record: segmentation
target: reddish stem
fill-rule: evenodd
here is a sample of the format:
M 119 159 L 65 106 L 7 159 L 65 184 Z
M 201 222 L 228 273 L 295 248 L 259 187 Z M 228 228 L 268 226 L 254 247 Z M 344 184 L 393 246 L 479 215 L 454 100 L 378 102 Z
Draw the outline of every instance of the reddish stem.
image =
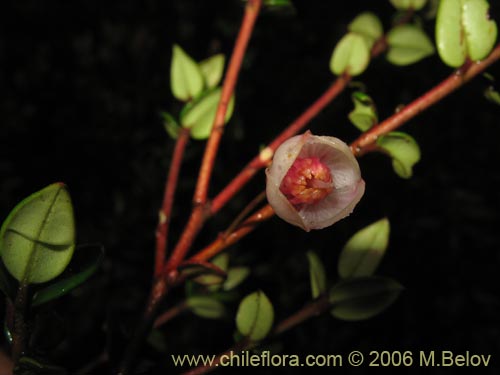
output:
M 164 264 L 167 245 L 167 239 L 172 210 L 177 183 L 181 165 L 183 159 L 185 148 L 189 140 L 190 130 L 183 128 L 180 132 L 175 146 L 165 187 L 164 197 L 161 209 L 159 213 L 159 220 L 156 232 L 156 245 L 155 268 L 155 277 L 160 275 Z
M 411 103 L 405 106 L 402 110 L 370 129 L 355 140 L 350 147 L 355 156 L 360 156 L 367 151 L 367 147 L 372 145 L 380 136 L 388 133 L 396 129 L 417 115 L 454 91 L 483 71 L 493 63 L 500 59 L 500 45 L 497 45 L 487 58 L 477 63 L 467 63 L 456 71 L 446 79 L 426 93 Z
M 188 310 L 189 307 L 186 301 L 183 301 L 169 309 L 157 317 L 154 322 L 153 325 L 154 328 L 157 328 L 169 321 L 171 320 L 185 311 Z
M 262 0 L 249 0 L 245 8 L 245 13 L 235 45 L 222 88 L 221 98 L 216 113 L 213 127 L 207 143 L 198 178 L 193 200 L 194 207 L 191 216 L 179 241 L 165 267 L 166 274 L 176 269 L 183 259 L 190 248 L 194 239 L 201 228 L 206 217 L 207 197 L 209 184 L 221 138 L 223 134 L 224 122 L 228 104 L 234 91 L 246 49 L 254 27 L 261 5 Z

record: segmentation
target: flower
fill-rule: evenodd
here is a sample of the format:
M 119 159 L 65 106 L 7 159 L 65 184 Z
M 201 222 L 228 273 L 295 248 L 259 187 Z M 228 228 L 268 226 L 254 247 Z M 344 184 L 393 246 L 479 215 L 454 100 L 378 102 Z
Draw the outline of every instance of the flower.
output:
M 365 188 L 364 180 L 362 179 L 358 163 L 347 145 L 337 138 L 326 136 L 317 136 L 308 131 L 304 134 L 292 137 L 283 143 L 276 151 L 271 165 L 266 171 L 267 180 L 266 191 L 268 201 L 278 216 L 289 223 L 300 227 L 306 231 L 328 227 L 350 214 L 363 195 Z

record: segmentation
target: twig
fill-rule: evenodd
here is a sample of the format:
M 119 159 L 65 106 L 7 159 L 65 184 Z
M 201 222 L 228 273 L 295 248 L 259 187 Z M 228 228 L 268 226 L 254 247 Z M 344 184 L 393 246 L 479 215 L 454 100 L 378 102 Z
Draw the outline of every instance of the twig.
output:
M 184 300 L 166 311 L 158 316 L 155 320 L 153 326 L 155 328 L 157 328 L 179 315 L 188 309 L 189 307 L 186 301 Z
M 245 13 L 224 81 L 222 89 L 221 98 L 216 113 L 213 127 L 207 143 L 198 178 L 193 200 L 194 207 L 191 215 L 186 227 L 165 267 L 165 275 L 175 269 L 181 263 L 192 244 L 206 217 L 208 188 L 221 138 L 223 133 L 225 118 L 227 107 L 234 90 L 248 43 L 261 7 L 261 0 L 248 0 L 245 10 Z
M 156 232 L 156 243 L 155 270 L 155 277 L 160 276 L 165 260 L 165 256 L 167 245 L 167 239 L 173 204 L 181 164 L 183 159 L 185 148 L 189 140 L 190 133 L 189 129 L 182 128 L 177 139 L 172 158 L 166 183 L 163 201 L 161 209 L 159 213 L 159 220 Z
M 21 282 L 18 289 L 14 304 L 14 325 L 13 330 L 12 353 L 12 361 L 16 364 L 24 353 L 27 337 L 27 324 L 25 319 L 28 308 L 28 284 Z
M 404 107 L 402 110 L 370 129 L 353 142 L 350 147 L 355 156 L 360 156 L 366 152 L 366 148 L 376 142 L 379 137 L 396 129 L 423 111 L 436 103 L 469 81 L 483 71 L 492 64 L 500 59 L 500 43 L 490 54 L 486 59 L 476 63 L 467 63 L 462 67 L 457 70 L 446 79 L 420 97 Z

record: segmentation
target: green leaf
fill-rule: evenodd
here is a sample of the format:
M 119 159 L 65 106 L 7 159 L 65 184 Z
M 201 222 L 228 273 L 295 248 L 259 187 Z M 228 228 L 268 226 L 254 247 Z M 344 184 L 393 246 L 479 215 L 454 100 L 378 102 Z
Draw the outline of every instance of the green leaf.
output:
M 222 54 L 218 54 L 204 60 L 199 63 L 200 69 L 202 73 L 205 80 L 206 86 L 209 88 L 215 88 L 221 81 L 224 69 L 225 61 L 225 56 Z
M 490 101 L 498 105 L 500 105 L 500 94 L 498 91 L 497 92 L 493 86 L 489 86 L 484 92 L 485 97 Z
M 391 132 L 386 135 L 379 137 L 376 142 L 379 148 L 388 154 L 392 159 L 393 170 L 401 177 L 406 179 L 411 177 L 413 172 L 412 171 L 413 166 L 420 160 L 421 154 L 420 149 L 415 139 L 406 133 L 398 132 Z
M 357 34 L 362 36 L 365 40 L 369 49 L 371 49 L 376 40 L 383 36 L 383 27 L 381 22 L 378 17 L 374 14 L 370 12 L 364 12 L 357 16 L 348 26 L 349 31 Z
M 223 277 L 222 275 L 211 272 L 210 274 L 206 274 L 199 276 L 193 280 L 199 284 L 203 285 L 210 286 L 212 291 L 219 289 L 222 283 L 226 280 L 227 274 Z M 229 254 L 226 253 L 222 253 L 213 258 L 214 259 L 210 262 L 217 267 L 222 271 L 227 272 L 229 264 Z
M 250 273 L 250 269 L 247 267 L 233 267 L 228 270 L 227 274 L 227 278 L 224 283 L 222 287 L 223 291 L 228 291 L 233 289 L 239 285 L 248 277 Z
M 378 122 L 378 118 L 375 106 L 373 100 L 369 96 L 362 92 L 357 91 L 352 94 L 352 99 L 355 106 L 354 110 L 349 113 L 348 117 L 352 124 L 356 126 L 360 131 L 366 131 Z
M 269 333 L 272 327 L 274 319 L 274 310 L 271 303 L 265 294 L 261 291 L 257 291 L 245 297 L 240 303 L 236 317 L 236 324 L 239 331 L 242 335 L 253 341 L 258 341 L 264 339 Z
M 43 288 L 34 293 L 32 300 L 32 306 L 37 306 L 67 294 L 74 289 L 82 284 L 92 276 L 98 269 L 104 258 L 104 248 L 101 246 L 96 248 L 97 250 L 93 257 L 93 260 L 80 271 L 70 276 Z
M 177 139 L 179 135 L 181 128 L 173 116 L 166 112 L 162 112 L 161 115 L 163 120 L 163 124 L 166 131 L 169 136 L 173 139 Z
M 315 252 L 309 250 L 306 254 L 308 259 L 309 266 L 310 282 L 311 286 L 312 298 L 315 299 L 326 291 L 326 273 L 322 262 Z
M 427 0 L 390 0 L 391 4 L 396 8 L 402 10 L 412 9 L 415 10 L 419 10 L 423 8 L 427 2 Z
M 389 307 L 397 298 L 403 289 L 402 285 L 392 279 L 380 277 L 364 277 L 360 278 L 349 279 L 341 281 L 332 288 L 330 292 L 329 300 L 332 305 L 331 314 L 336 318 L 349 321 L 355 321 L 367 319 L 377 315 Z
M 458 67 L 464 64 L 467 58 L 469 58 L 474 61 L 481 60 L 489 54 L 494 46 L 497 36 L 497 26 L 495 22 L 489 19 L 489 3 L 485 0 L 441 0 L 438 10 L 436 25 L 436 42 L 438 51 L 441 58 L 447 65 L 454 67 Z
M 263 3 L 264 6 L 271 7 L 292 6 L 292 2 L 291 4 L 290 0 L 264 0 Z
M 45 282 L 53 279 L 63 272 L 72 257 L 75 245 L 75 226 L 73 214 L 73 209 L 70 197 L 65 185 L 61 183 L 55 183 L 29 196 L 16 206 L 4 222 L 0 231 L 0 253 L 7 270 L 19 281 L 24 284 Z
M 223 304 L 219 301 L 209 296 L 194 296 L 188 298 L 186 302 L 190 310 L 195 314 L 201 317 L 209 319 L 217 319 L 222 317 L 225 313 L 225 308 Z
M 182 101 L 188 101 L 194 98 L 200 94 L 204 87 L 204 80 L 202 72 L 198 64 L 178 45 L 174 45 L 170 75 L 171 81 L 171 89 L 174 97 Z
M 413 25 L 402 25 L 394 28 L 388 33 L 387 38 L 389 49 L 386 56 L 388 61 L 396 65 L 407 65 L 415 63 L 428 56 L 432 55 L 434 52 L 434 47 L 430 39 L 423 30 Z
M 194 103 L 188 105 L 181 113 L 181 123 L 183 127 L 191 129 L 191 134 L 192 138 L 200 140 L 207 139 L 209 136 L 214 123 L 216 111 L 221 97 L 221 89 L 217 88 L 204 95 Z M 225 123 L 228 122 L 233 112 L 234 106 L 234 94 L 229 103 L 225 119 Z
M 333 73 L 337 75 L 343 74 L 345 72 L 353 76 L 359 75 L 364 72 L 368 65 L 370 60 L 370 49 L 363 36 L 352 32 L 350 32 L 341 39 L 334 49 L 330 62 L 330 68 Z
M 349 278 L 367 276 L 373 275 L 384 255 L 388 245 L 390 228 L 389 220 L 384 218 L 356 232 L 348 241 L 345 245 L 340 255 L 338 265 L 338 272 L 341 278 Z
M 24 356 L 19 359 L 19 360 L 14 369 L 14 374 L 19 375 L 67 375 L 68 373 L 64 368 L 46 363 L 44 363 L 36 359 Z

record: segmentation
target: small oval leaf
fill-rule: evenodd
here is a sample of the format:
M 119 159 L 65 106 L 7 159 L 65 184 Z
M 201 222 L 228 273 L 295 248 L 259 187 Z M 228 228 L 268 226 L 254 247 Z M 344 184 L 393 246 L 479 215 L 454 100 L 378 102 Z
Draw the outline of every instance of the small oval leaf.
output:
M 389 307 L 397 298 L 403 289 L 402 285 L 396 281 L 388 278 L 378 277 L 364 277 L 344 280 L 335 285 L 330 292 L 329 300 L 332 305 L 331 314 L 336 318 L 349 321 L 355 321 L 368 319 L 377 315 Z
M 210 135 L 214 123 L 216 111 L 221 97 L 221 89 L 218 88 L 209 92 L 191 105 L 189 105 L 181 112 L 181 122 L 183 127 L 191 129 L 191 134 L 192 138 L 199 140 L 207 139 Z M 234 107 L 234 94 L 228 105 L 225 121 L 227 123 L 232 115 Z
M 221 81 L 224 69 L 225 61 L 225 56 L 222 54 L 218 54 L 204 60 L 199 63 L 200 69 L 203 75 L 207 87 L 212 88 L 216 87 Z
M 383 27 L 381 22 L 379 18 L 374 14 L 370 12 L 364 12 L 356 17 L 348 26 L 348 30 L 362 36 L 365 40 L 369 48 L 371 49 L 376 40 L 383 36 Z
M 265 294 L 261 291 L 257 291 L 245 297 L 240 303 L 236 317 L 236 324 L 239 331 L 242 335 L 253 341 L 258 341 L 264 339 L 270 331 L 272 327 L 274 319 L 274 310 L 271 303 Z
M 419 10 L 423 8 L 427 2 L 427 0 L 390 0 L 391 3 L 396 9 L 405 10 L 411 9 L 415 10 Z
M 386 135 L 379 137 L 376 142 L 379 148 L 388 154 L 392 159 L 393 168 L 397 175 L 403 178 L 407 179 L 411 177 L 413 173 L 413 166 L 420 160 L 421 154 L 418 144 L 413 137 L 405 133 L 399 132 L 391 132 Z
M 388 33 L 387 38 L 389 49 L 386 56 L 388 61 L 393 64 L 402 66 L 415 63 L 428 56 L 432 55 L 434 52 L 434 47 L 430 39 L 423 30 L 413 25 L 402 25 L 394 28 Z
M 330 68 L 333 73 L 337 75 L 343 74 L 345 72 L 353 76 L 359 75 L 364 72 L 368 65 L 370 60 L 370 49 L 363 36 L 352 32 L 350 32 L 341 39 L 334 49 L 330 62 Z
M 29 196 L 16 206 L 4 222 L 0 231 L 0 253 L 7 270 L 19 281 L 26 284 L 46 282 L 56 277 L 63 272 L 72 257 L 75 245 L 75 226 L 73 214 L 73 209 L 70 197 L 65 185 L 61 183 L 55 183 Z
M 310 282 L 311 286 L 312 298 L 314 299 L 318 297 L 326 291 L 326 273 L 322 261 L 314 251 L 308 251 L 306 255 L 308 260 L 309 266 Z
M 219 269 L 224 274 L 211 272 L 196 277 L 193 281 L 201 285 L 210 286 L 212 291 L 219 289 L 222 283 L 226 280 L 227 276 L 227 272 L 229 264 L 229 255 L 226 253 L 222 253 L 213 258 L 210 263 Z
M 250 269 L 247 267 L 233 267 L 228 270 L 227 274 L 227 278 L 224 283 L 222 287 L 223 290 L 228 291 L 233 289 L 239 285 L 248 277 L 250 273 Z
M 180 46 L 174 44 L 173 49 L 172 61 L 170 75 L 171 89 L 174 97 L 182 101 L 188 101 L 194 98 L 200 94 L 204 87 L 204 78 L 199 66 Z
M 345 245 L 340 255 L 338 265 L 338 272 L 341 278 L 349 278 L 366 276 L 370 276 L 374 273 L 381 261 L 387 248 L 389 240 L 390 225 L 388 219 L 384 218 L 356 232 L 348 241 Z
M 436 41 L 438 52 L 443 62 L 452 67 L 458 67 L 464 64 L 468 56 L 473 61 L 479 60 L 487 56 L 493 47 L 495 43 L 497 35 L 497 26 L 495 22 L 489 19 L 488 9 L 490 4 L 485 0 L 441 0 L 438 9 L 436 24 Z
M 201 317 L 209 319 L 217 319 L 223 317 L 225 314 L 225 306 L 219 301 L 211 297 L 207 296 L 194 296 L 187 298 L 186 302 L 190 310 L 195 314 Z
M 375 105 L 372 99 L 367 94 L 358 91 L 353 93 L 352 98 L 353 102 L 355 106 L 354 110 L 349 113 L 348 117 L 352 124 L 362 131 L 366 131 L 378 122 L 378 118 Z

